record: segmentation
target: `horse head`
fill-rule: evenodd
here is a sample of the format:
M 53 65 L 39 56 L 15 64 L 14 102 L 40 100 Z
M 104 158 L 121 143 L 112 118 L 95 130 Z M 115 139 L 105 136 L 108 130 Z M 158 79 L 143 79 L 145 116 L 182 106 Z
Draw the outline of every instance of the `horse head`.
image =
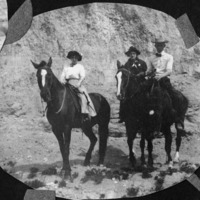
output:
M 158 86 L 155 87 L 150 89 L 152 90 L 146 93 L 146 95 L 145 105 L 144 106 L 145 110 L 145 114 L 144 118 L 143 125 L 147 131 L 148 134 L 146 136 L 147 139 L 154 138 L 157 133 L 160 132 L 162 120 L 163 106 L 163 99 L 161 98 L 164 98 L 162 94 L 161 88 Z
M 52 79 L 53 75 L 51 69 L 52 62 L 52 58 L 50 56 L 48 63 L 44 61 L 41 61 L 39 64 L 35 63 L 32 60 L 31 62 L 37 71 L 36 75 L 37 77 L 38 85 L 40 89 L 40 94 L 43 100 L 48 103 L 49 102 L 52 100 L 51 94 L 50 90 L 52 85 Z
M 122 65 L 121 64 L 118 60 L 117 62 L 117 66 L 118 70 L 115 76 L 115 77 L 117 81 L 117 93 L 116 95 L 119 100 L 125 101 L 125 100 L 133 95 L 134 95 L 138 88 L 138 82 L 137 77 L 132 74 L 131 73 L 131 72 Z

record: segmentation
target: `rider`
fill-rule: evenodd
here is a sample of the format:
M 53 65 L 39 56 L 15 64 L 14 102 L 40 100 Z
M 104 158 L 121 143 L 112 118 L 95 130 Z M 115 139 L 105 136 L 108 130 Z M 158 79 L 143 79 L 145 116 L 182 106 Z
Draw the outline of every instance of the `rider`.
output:
M 170 42 L 169 41 L 164 39 L 160 36 L 161 37 L 156 38 L 152 41 L 155 45 L 156 51 L 156 53 L 149 58 L 147 62 L 148 69 L 146 73 L 147 75 L 153 72 L 154 70 L 155 74 L 155 79 L 159 82 L 161 87 L 165 89 L 166 89 L 172 100 L 173 103 L 173 93 L 174 89 L 172 85 L 171 84 L 169 77 L 172 72 L 173 68 L 173 56 L 165 52 L 166 43 Z M 177 119 L 177 124 L 178 126 L 181 125 L 181 121 L 180 123 Z M 172 113 L 176 113 L 175 109 L 172 108 Z
M 173 66 L 173 56 L 165 52 L 164 50 L 166 46 L 166 43 L 168 43 L 168 41 L 163 39 L 164 38 L 161 37 L 157 38 L 153 41 L 152 41 L 155 45 L 156 50 L 157 52 L 148 59 L 147 63 L 148 67 L 147 74 L 151 73 L 154 69 L 155 71 L 155 79 L 159 81 L 160 81 L 161 85 L 165 86 L 168 88 L 172 88 L 172 86 L 170 82 L 170 79 L 168 78 L 172 72 Z
M 132 45 L 127 52 L 124 53 L 130 58 L 128 60 L 123 67 L 130 71 L 133 75 L 136 75 L 136 77 L 140 78 L 145 76 L 145 73 L 147 69 L 147 67 L 146 63 L 142 60 L 138 58 L 138 55 L 140 55 L 140 51 L 134 47 Z M 120 118 L 119 123 L 120 123 L 124 122 L 126 115 L 126 103 L 121 101 L 120 101 L 119 118 Z
M 96 112 L 93 104 L 84 85 L 83 86 L 83 81 L 85 78 L 85 70 L 83 65 L 79 63 L 78 62 L 82 60 L 82 56 L 79 52 L 75 51 L 69 51 L 67 57 L 71 61 L 69 65 L 66 62 L 64 65 L 63 71 L 62 71 L 60 79 L 61 83 L 64 84 L 69 83 L 77 88 L 78 88 L 79 92 L 78 94 L 80 98 L 81 104 L 82 122 L 89 120 L 90 120 L 90 117 L 92 117 L 96 116 Z

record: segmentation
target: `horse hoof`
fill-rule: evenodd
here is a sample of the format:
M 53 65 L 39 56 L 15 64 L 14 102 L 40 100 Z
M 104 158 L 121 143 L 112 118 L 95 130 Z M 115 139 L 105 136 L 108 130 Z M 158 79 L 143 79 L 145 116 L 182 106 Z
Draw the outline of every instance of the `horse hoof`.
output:
M 174 159 L 173 162 L 175 163 L 179 163 L 181 161 L 178 159 Z
M 71 182 L 72 179 L 71 172 L 66 172 L 66 170 L 61 170 L 60 175 L 63 180 L 70 180 Z
M 173 168 L 173 161 L 170 161 L 169 164 L 168 168 L 171 169 Z
M 148 160 L 148 165 L 149 167 L 153 167 L 153 160 L 149 159 L 151 160 Z
M 179 163 L 180 159 L 179 161 L 179 152 L 176 152 L 175 156 L 173 161 L 176 163 Z
M 99 166 L 101 168 L 106 168 L 106 166 L 104 164 L 100 163 L 98 163 L 97 166 Z
M 135 158 L 131 158 L 129 159 L 131 164 L 133 168 L 136 166 L 136 159 Z

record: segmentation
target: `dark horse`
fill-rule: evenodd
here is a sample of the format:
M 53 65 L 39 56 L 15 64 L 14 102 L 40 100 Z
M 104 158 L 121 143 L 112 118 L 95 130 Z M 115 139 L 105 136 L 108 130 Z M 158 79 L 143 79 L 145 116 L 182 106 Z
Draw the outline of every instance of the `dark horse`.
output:
M 142 162 L 145 162 L 144 157 L 145 139 L 149 141 L 150 148 L 148 148 L 149 156 L 149 161 L 153 166 L 153 161 L 152 154 L 153 146 L 152 141 L 154 137 L 154 134 L 158 132 L 162 132 L 165 138 L 165 149 L 167 156 L 166 163 L 169 163 L 169 167 L 173 167 L 173 163 L 171 155 L 171 150 L 172 140 L 171 127 L 174 123 L 177 132 L 176 141 L 176 152 L 174 162 L 179 162 L 179 151 L 181 144 L 182 137 L 185 133 L 184 127 L 184 123 L 185 115 L 187 111 L 189 102 L 187 98 L 179 91 L 173 88 L 169 89 L 166 88 L 166 85 L 163 84 L 164 79 L 159 81 L 158 81 L 153 77 L 149 77 L 146 82 L 140 89 L 145 93 L 145 98 L 144 102 L 145 104 L 144 109 L 142 113 L 142 126 L 143 132 L 141 140 L 141 145 L 142 157 L 141 155 Z M 169 80 L 167 77 L 165 80 Z
M 145 162 L 144 152 L 145 144 L 146 139 L 148 143 L 148 163 L 151 167 L 153 164 L 153 159 L 152 155 L 153 147 L 152 141 L 156 133 L 161 132 L 165 135 L 165 148 L 167 155 L 167 161 L 172 167 L 171 148 L 172 140 L 171 129 L 171 125 L 175 123 L 176 131 L 177 129 L 176 148 L 176 153 L 174 161 L 178 161 L 179 157 L 179 150 L 181 143 L 181 137 L 184 132 L 184 119 L 188 106 L 188 99 L 180 92 L 174 89 L 173 95 L 175 96 L 172 101 L 171 97 L 165 89 L 161 88 L 160 84 L 154 78 L 150 77 L 147 80 L 145 79 L 141 82 L 126 69 L 122 67 L 118 61 L 118 71 L 116 76 L 118 81 L 118 96 L 121 100 L 125 100 L 128 108 L 127 119 L 126 117 L 125 123 L 127 132 L 129 149 L 130 153 L 130 160 L 132 163 L 136 161 L 132 150 L 133 141 L 139 129 L 141 132 L 141 139 L 140 143 L 141 151 L 141 163 L 144 164 Z M 182 127 L 178 126 L 176 121 L 177 117 L 182 123 Z M 177 112 L 175 113 L 171 112 L 172 108 L 172 104 Z M 121 77 L 121 80 L 118 79 Z
M 68 84 L 66 86 L 62 85 L 53 73 L 51 69 L 52 59 L 50 58 L 48 62 L 43 61 L 38 64 L 31 61 L 33 65 L 37 70 L 37 77 L 38 83 L 40 90 L 40 94 L 43 99 L 47 104 L 47 118 L 52 127 L 52 130 L 56 137 L 58 141 L 63 160 L 62 174 L 66 177 L 71 177 L 71 170 L 69 162 L 69 150 L 71 138 L 71 132 L 72 128 L 81 128 L 90 141 L 90 146 L 88 150 L 84 161 L 84 165 L 89 165 L 91 157 L 92 152 L 97 141 L 96 137 L 91 128 L 96 124 L 98 124 L 99 130 L 99 159 L 98 164 L 103 164 L 107 145 L 108 133 L 108 126 L 110 118 L 110 107 L 106 99 L 101 95 L 97 93 L 93 93 L 89 94 L 96 110 L 97 116 L 91 118 L 91 122 L 83 124 L 81 122 L 81 117 L 80 113 L 77 108 L 77 105 L 79 105 L 77 97 L 75 98 L 73 94 L 72 86 Z
M 129 160 L 133 167 L 135 167 L 136 163 L 135 153 L 133 151 L 133 145 L 134 139 L 135 139 L 138 132 L 141 131 L 140 118 L 141 114 L 140 116 L 141 109 L 143 105 L 143 102 L 142 102 L 144 98 L 141 98 L 141 93 L 138 94 L 138 90 L 140 86 L 141 82 L 140 78 L 137 77 L 133 75 L 130 71 L 123 67 L 119 61 L 117 63 L 118 71 L 116 75 L 117 85 L 117 98 L 124 103 L 124 104 L 126 108 L 124 108 L 126 112 L 125 123 L 127 137 L 127 141 L 129 149 Z

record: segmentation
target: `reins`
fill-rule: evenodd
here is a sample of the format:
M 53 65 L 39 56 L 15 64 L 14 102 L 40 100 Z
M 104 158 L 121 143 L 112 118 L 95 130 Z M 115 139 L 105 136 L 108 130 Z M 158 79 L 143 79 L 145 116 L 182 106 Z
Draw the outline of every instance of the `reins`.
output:
M 45 113 L 47 109 L 47 105 L 45 109 L 44 110 L 43 102 L 44 102 L 42 98 L 41 97 L 42 110 L 42 114 L 44 118 L 45 114 Z
M 61 106 L 60 107 L 55 113 L 58 114 L 60 113 L 64 105 L 64 103 L 66 96 L 66 87 L 64 87 L 64 92 Z M 45 113 L 48 108 L 48 104 L 44 110 L 43 106 L 43 102 L 41 97 L 42 108 L 43 110 L 43 116 L 45 116 Z M 51 82 L 50 89 L 52 88 L 52 84 L 53 80 L 52 82 L 53 78 L 53 76 L 51 73 Z
M 66 95 L 66 88 L 64 86 L 65 90 L 64 88 L 64 93 L 62 102 L 61 106 L 59 110 L 55 112 L 56 114 L 60 113 L 63 107 Z
M 130 80 L 131 77 L 136 78 L 133 74 L 130 74 L 132 73 L 128 70 L 124 68 L 120 69 L 119 69 L 117 73 L 121 71 L 122 72 L 123 71 L 128 72 L 128 79 L 125 87 L 123 88 L 126 90 L 129 84 Z M 136 95 L 138 91 L 137 91 L 129 97 L 125 99 L 131 99 Z
M 119 69 L 117 73 L 121 72 L 119 71 L 123 72 L 123 71 L 128 73 L 127 78 L 128 76 L 128 79 L 125 87 L 123 88 L 126 90 L 129 84 L 130 80 L 131 77 L 136 78 L 130 71 L 124 68 L 120 68 L 122 69 Z M 156 83 L 156 80 L 154 80 L 150 90 L 150 94 L 151 94 L 156 86 L 157 83 L 159 87 L 160 86 L 160 82 L 158 80 Z M 128 99 L 132 99 L 137 93 L 138 95 L 139 89 L 138 87 L 137 90 L 130 96 L 125 98 Z M 151 74 L 147 75 L 145 76 L 151 78 L 152 78 L 154 77 L 155 69 Z

